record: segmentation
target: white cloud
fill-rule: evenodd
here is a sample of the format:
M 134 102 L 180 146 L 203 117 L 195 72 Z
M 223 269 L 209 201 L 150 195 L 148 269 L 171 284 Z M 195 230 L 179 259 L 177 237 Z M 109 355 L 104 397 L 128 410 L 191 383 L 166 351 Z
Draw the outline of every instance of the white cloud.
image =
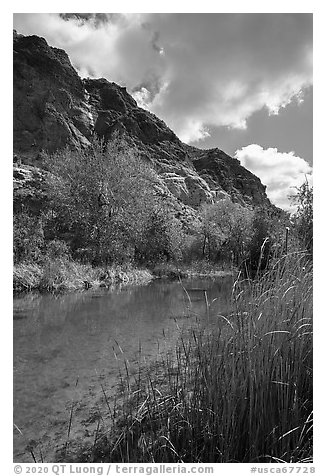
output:
M 306 179 L 312 184 L 312 169 L 308 163 L 302 158 L 295 156 L 294 152 L 284 153 L 286 152 L 280 152 L 275 148 L 263 149 L 260 145 L 252 144 L 236 151 L 235 157 L 239 160 L 242 165 L 260 178 L 263 184 L 267 186 L 266 191 L 268 196 L 273 203 L 281 208 L 291 210 L 291 204 L 288 197 L 295 193 L 295 187 L 299 187 Z
M 247 117 L 266 105 L 271 114 L 275 114 L 295 97 L 299 98 L 303 89 L 312 83 L 312 14 L 203 14 L 116 14 L 107 16 L 107 21 L 96 22 L 94 18 L 87 21 L 74 18 L 65 21 L 57 14 L 14 14 L 14 26 L 20 33 L 43 35 L 51 45 L 64 48 L 82 75 L 106 78 L 124 85 L 137 97 L 142 99 L 142 104 L 160 117 L 185 141 L 195 141 L 207 137 L 209 127 L 226 126 L 245 129 Z M 144 88 L 150 92 L 144 96 Z
M 44 13 L 36 14 L 14 14 L 14 26 L 20 34 L 35 34 L 44 37 L 50 45 L 64 49 L 68 54 L 73 64 L 79 71 L 82 76 L 105 77 L 109 80 L 125 85 L 130 89 L 151 76 L 153 70 L 159 70 L 155 62 L 161 60 L 162 55 L 152 47 L 152 32 L 142 26 L 146 16 L 139 14 L 124 14 L 112 16 L 108 15 L 107 22 L 96 23 L 92 17 L 87 21 L 73 17 L 65 20 L 57 14 Z

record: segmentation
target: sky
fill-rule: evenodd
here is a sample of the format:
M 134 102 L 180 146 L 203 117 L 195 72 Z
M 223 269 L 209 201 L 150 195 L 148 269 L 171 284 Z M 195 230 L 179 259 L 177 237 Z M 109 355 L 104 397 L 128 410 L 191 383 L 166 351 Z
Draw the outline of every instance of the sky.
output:
M 312 58 L 313 15 L 308 13 L 208 13 L 74 14 L 24 13 L 14 15 L 14 27 L 19 33 L 43 36 L 51 46 L 63 48 L 82 77 L 104 77 L 126 87 L 141 107 L 148 109 L 166 122 L 183 141 L 201 148 L 221 148 L 258 176 L 267 187 L 267 193 L 272 202 L 285 209 L 289 209 L 288 195 L 307 178 L 312 183 L 312 129 L 313 125 Z

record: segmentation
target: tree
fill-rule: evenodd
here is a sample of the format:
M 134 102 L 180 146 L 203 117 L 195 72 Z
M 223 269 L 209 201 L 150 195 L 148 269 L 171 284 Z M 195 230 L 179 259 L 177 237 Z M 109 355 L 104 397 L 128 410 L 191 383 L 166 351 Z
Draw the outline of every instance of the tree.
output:
M 22 212 L 15 215 L 13 219 L 13 240 L 14 262 L 17 263 L 23 261 L 38 261 L 41 257 L 44 246 L 44 223 L 43 216 L 35 216 L 26 212 Z
M 154 197 L 152 184 L 155 179 L 153 172 L 140 158 L 135 150 L 122 140 L 116 139 L 106 145 L 96 139 L 88 149 L 81 151 L 63 150 L 46 159 L 45 164 L 51 175 L 48 184 L 52 210 L 52 239 L 65 239 L 69 244 L 74 258 L 84 256 L 95 264 L 124 261 L 133 257 L 134 249 L 144 230 Z
M 248 263 L 246 263 L 247 271 L 254 273 L 264 270 L 268 263 L 271 248 L 274 241 L 271 236 L 271 218 L 269 212 L 264 208 L 259 208 L 255 210 L 252 224 L 253 228 L 252 236 L 248 247 L 249 249 L 249 256 Z
M 290 198 L 293 204 L 297 207 L 296 212 L 292 216 L 292 229 L 303 247 L 312 255 L 313 249 L 313 187 L 309 185 L 307 178 L 304 183 L 300 187 L 296 188 L 297 193 L 291 196 Z
M 159 261 L 179 261 L 182 257 L 182 248 L 184 235 L 180 221 L 175 218 L 165 205 L 159 202 L 158 201 L 153 208 L 148 218 L 142 239 L 137 248 L 138 258 L 140 262 L 145 261 L 153 263 Z
M 209 259 L 216 261 L 223 256 L 233 260 L 238 264 L 246 257 L 248 244 L 250 242 L 252 226 L 252 212 L 244 207 L 229 200 L 222 200 L 213 204 L 206 204 L 202 206 L 200 212 L 202 220 L 203 248 L 203 256 L 208 255 Z

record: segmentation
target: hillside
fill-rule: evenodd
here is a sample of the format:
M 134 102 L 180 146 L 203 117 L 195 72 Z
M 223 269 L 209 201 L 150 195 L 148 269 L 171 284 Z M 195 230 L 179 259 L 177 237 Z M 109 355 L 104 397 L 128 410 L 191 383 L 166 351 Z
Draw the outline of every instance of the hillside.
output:
M 270 208 L 270 203 L 265 192 L 265 187 L 257 177 L 241 166 L 238 160 L 231 157 L 219 149 L 202 150 L 182 143 L 174 133 L 164 122 L 148 111 L 138 107 L 136 102 L 125 88 L 104 79 L 81 79 L 64 51 L 57 48 L 50 47 L 44 39 L 36 36 L 24 36 L 14 32 L 14 106 L 13 110 L 15 163 L 24 164 L 15 167 L 15 190 L 19 191 L 16 200 L 24 196 L 26 184 L 30 191 L 34 188 L 28 178 L 31 174 L 41 176 L 43 172 L 37 169 L 41 161 L 43 151 L 52 153 L 67 146 L 75 149 L 87 147 L 95 134 L 108 140 L 115 134 L 123 135 L 156 170 L 163 194 L 168 195 L 182 207 L 196 209 L 202 203 L 210 203 L 228 196 L 235 202 L 251 207 L 264 204 Z

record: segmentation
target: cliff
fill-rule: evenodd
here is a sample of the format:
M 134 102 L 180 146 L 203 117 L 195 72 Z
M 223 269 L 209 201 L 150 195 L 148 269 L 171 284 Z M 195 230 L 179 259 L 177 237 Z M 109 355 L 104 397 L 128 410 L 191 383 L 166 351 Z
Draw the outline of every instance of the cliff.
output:
M 140 108 L 126 89 L 104 79 L 81 79 L 64 51 L 49 46 L 45 40 L 36 36 L 23 36 L 14 32 L 14 105 L 13 109 L 14 133 L 14 150 L 15 160 L 29 165 L 16 167 L 16 183 L 15 190 L 19 190 L 19 198 L 24 196 L 23 191 L 26 183 L 31 190 L 31 169 L 39 165 L 43 151 L 53 152 L 64 147 L 81 148 L 88 146 L 94 133 L 108 141 L 115 134 L 122 134 L 140 152 L 140 156 L 147 160 L 157 172 L 162 194 L 169 195 L 183 207 L 195 209 L 204 202 L 210 203 L 229 196 L 233 201 L 253 207 L 264 204 L 270 206 L 265 191 L 265 187 L 258 178 L 240 165 L 239 161 L 229 156 L 219 149 L 202 150 L 182 143 L 175 134 L 164 122 L 148 111 Z

